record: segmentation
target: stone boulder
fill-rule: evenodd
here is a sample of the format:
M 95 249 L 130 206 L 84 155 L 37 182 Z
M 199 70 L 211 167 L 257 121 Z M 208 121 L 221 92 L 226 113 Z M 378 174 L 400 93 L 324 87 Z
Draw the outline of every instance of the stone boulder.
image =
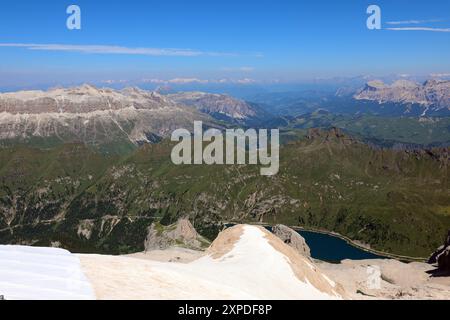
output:
M 446 274 L 450 275 L 450 246 L 447 246 L 443 252 L 439 255 L 438 255 L 437 259 L 438 267 L 439 271 L 440 271 Z
M 145 242 L 145 251 L 158 250 L 163 250 L 172 247 L 182 247 L 197 250 L 204 250 L 209 246 L 210 242 L 197 233 L 195 229 L 188 219 L 182 218 L 174 224 L 165 227 L 158 222 L 153 223 L 149 228 Z
M 443 246 L 439 247 L 431 256 L 428 262 L 431 264 L 435 264 L 436 262 L 438 266 L 438 270 L 443 273 L 448 274 L 450 275 L 450 231 L 449 229 L 448 234 Z
M 309 257 L 311 256 L 309 247 L 306 243 L 305 239 L 296 231 L 284 225 L 279 224 L 272 228 L 272 232 L 286 244 L 292 247 L 297 251 L 303 256 Z

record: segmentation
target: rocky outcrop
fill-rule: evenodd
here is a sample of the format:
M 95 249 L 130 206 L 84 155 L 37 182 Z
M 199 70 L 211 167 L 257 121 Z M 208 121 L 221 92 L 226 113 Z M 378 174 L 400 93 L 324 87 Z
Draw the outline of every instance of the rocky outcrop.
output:
M 385 84 L 380 81 L 373 81 L 366 83 L 368 84 L 353 97 L 358 100 L 364 100 L 375 101 L 379 103 L 390 103 L 413 104 L 422 105 L 425 109 L 423 115 L 427 114 L 429 111 L 450 110 L 450 81 L 442 80 L 429 80 L 422 84 L 404 80 L 399 80 L 390 85 Z
M 450 246 L 449 244 L 440 255 L 438 255 L 437 259 L 439 271 L 443 272 L 445 274 L 450 275 Z
M 312 300 L 347 299 L 348 295 L 341 285 L 326 275 L 309 259 L 301 255 L 263 227 L 244 225 L 236 225 L 221 232 L 203 257 L 187 263 L 153 261 L 151 257 L 153 252 L 149 252 L 146 259 L 136 259 L 125 256 L 79 255 L 83 270 L 92 284 L 98 299 L 173 299 L 177 300 L 194 299 L 241 300 Z
M 175 102 L 189 106 L 195 107 L 199 111 L 215 116 L 220 115 L 236 120 L 243 120 L 257 116 L 257 110 L 255 110 L 253 106 L 246 102 L 227 95 L 205 93 L 203 92 L 184 92 L 175 94 L 168 95 L 168 98 Z
M 108 88 L 97 88 L 91 85 L 83 85 L 78 87 L 62 88 L 57 88 L 46 91 L 20 91 L 0 94 L 0 112 L 4 112 L 14 114 L 27 114 L 70 113 L 83 114 L 92 112 L 107 111 L 114 111 L 134 107 L 137 109 L 148 109 L 157 110 L 165 107 L 170 108 L 176 108 L 177 105 L 163 96 L 155 92 L 147 91 L 136 88 L 127 88 L 119 91 Z
M 313 143 L 328 145 L 333 144 L 331 145 L 337 146 L 340 148 L 345 148 L 348 146 L 362 144 L 362 142 L 356 138 L 351 135 L 345 133 L 341 128 L 332 127 L 328 129 L 320 128 L 312 128 L 308 129 L 305 138 Z
M 316 261 L 317 266 L 328 276 L 343 285 L 345 291 L 349 293 L 352 299 L 361 300 L 359 299 L 419 300 L 448 300 L 450 296 L 450 277 L 430 277 L 430 273 L 433 272 L 433 266 L 425 263 L 417 262 L 405 263 L 391 259 L 371 259 L 369 260 L 345 260 L 338 264 Z
M 433 264 L 437 263 L 438 269 L 438 271 L 450 275 L 450 229 L 447 236 L 447 237 L 443 245 L 436 250 L 429 259 L 428 263 Z
M 177 223 L 167 226 L 163 226 L 158 222 L 154 223 L 149 227 L 147 236 L 145 242 L 145 251 L 158 250 L 163 250 L 175 246 L 198 250 L 202 250 L 209 246 L 208 240 L 199 235 L 188 219 L 182 218 Z
M 300 234 L 294 230 L 284 225 L 277 225 L 273 227 L 272 232 L 286 244 L 295 249 L 299 253 L 303 256 L 309 257 L 311 256 L 309 247 L 306 243 L 304 238 Z
M 174 129 L 191 127 L 195 120 L 211 123 L 212 118 L 192 108 L 187 108 L 155 92 L 147 91 L 136 88 L 128 88 L 121 90 L 115 90 L 107 88 L 100 89 L 90 85 L 85 85 L 78 87 L 53 89 L 46 91 L 23 91 L 0 94 L 0 142 L 8 142 L 32 143 L 53 141 L 63 143 L 82 142 L 103 150 L 105 146 L 120 145 L 125 145 L 129 147 L 146 143 L 154 143 L 165 137 L 169 136 Z

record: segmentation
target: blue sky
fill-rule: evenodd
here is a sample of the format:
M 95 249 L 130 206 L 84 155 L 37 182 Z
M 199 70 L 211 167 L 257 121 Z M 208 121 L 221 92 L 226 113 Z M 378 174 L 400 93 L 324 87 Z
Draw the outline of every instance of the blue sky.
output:
M 394 73 L 417 74 L 450 73 L 450 0 L 343 0 L 339 1 L 323 0 L 308 1 L 296 0 L 259 1 L 173 0 L 158 1 L 148 0 L 95 0 L 39 0 L 3 0 L 0 10 L 0 85 L 29 85 L 50 82 L 61 83 L 109 80 L 192 78 L 203 79 L 253 79 L 257 81 L 296 81 L 321 77 L 350 76 L 365 74 L 384 75 Z M 72 4 L 79 5 L 82 11 L 82 29 L 69 31 L 66 27 L 66 8 Z M 371 3 L 381 6 L 383 30 L 368 30 L 366 9 Z M 419 28 L 423 30 L 387 30 L 387 28 Z

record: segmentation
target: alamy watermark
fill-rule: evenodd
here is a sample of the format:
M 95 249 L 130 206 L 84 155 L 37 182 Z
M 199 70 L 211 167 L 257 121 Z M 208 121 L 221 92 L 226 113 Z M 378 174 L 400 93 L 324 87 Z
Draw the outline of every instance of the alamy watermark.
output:
M 370 15 L 367 20 L 366 24 L 368 29 L 371 30 L 380 30 L 382 26 L 381 25 L 381 8 L 377 5 L 370 5 L 367 9 L 367 14 L 369 14 Z
M 66 25 L 69 30 L 81 30 L 81 8 L 77 5 L 71 5 L 67 8 L 66 12 L 69 16 L 66 21 Z
M 227 129 L 224 133 L 217 129 L 209 129 L 203 132 L 203 123 L 195 120 L 193 136 L 189 130 L 183 128 L 175 130 L 172 134 L 171 139 L 174 142 L 180 142 L 172 149 L 171 158 L 173 163 L 177 165 L 188 164 L 200 165 L 203 164 L 210 165 L 214 164 L 221 165 L 242 165 L 246 164 L 263 166 L 260 170 L 261 175 L 269 176 L 276 175 L 279 170 L 279 129 L 273 129 L 270 130 L 264 129 L 257 130 L 253 129 Z M 270 136 L 270 144 L 268 141 Z M 208 143 L 205 147 L 204 143 Z
M 66 21 L 66 25 L 69 30 L 81 30 L 81 10 L 80 6 L 74 4 L 67 7 L 66 12 L 69 16 Z M 377 5 L 369 5 L 366 12 L 370 15 L 367 20 L 366 25 L 369 30 L 381 30 L 381 8 Z

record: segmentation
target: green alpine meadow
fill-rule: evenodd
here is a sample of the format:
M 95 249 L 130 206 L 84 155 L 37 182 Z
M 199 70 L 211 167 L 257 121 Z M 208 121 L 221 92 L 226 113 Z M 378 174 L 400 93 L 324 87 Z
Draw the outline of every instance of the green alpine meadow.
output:
M 258 167 L 247 165 L 224 166 L 220 165 L 173 165 L 169 159 L 173 143 L 168 141 L 140 147 L 130 154 L 122 156 L 108 156 L 82 144 L 69 144 L 46 150 L 20 146 L 0 149 L 0 188 L 1 192 L 0 223 L 0 238 L 1 242 L 46 246 L 57 245 L 78 252 L 91 252 L 121 254 L 142 251 L 148 228 L 153 221 L 167 226 L 182 217 L 189 217 L 198 231 L 211 241 L 227 222 L 244 223 L 282 224 L 320 230 L 333 231 L 383 252 L 414 257 L 426 257 L 439 245 L 450 223 L 450 204 L 448 164 L 449 154 L 447 148 L 437 148 L 425 151 L 384 149 L 372 147 L 335 128 L 328 130 L 312 129 L 298 139 L 284 144 L 280 151 L 280 173 L 272 177 L 260 176 Z

